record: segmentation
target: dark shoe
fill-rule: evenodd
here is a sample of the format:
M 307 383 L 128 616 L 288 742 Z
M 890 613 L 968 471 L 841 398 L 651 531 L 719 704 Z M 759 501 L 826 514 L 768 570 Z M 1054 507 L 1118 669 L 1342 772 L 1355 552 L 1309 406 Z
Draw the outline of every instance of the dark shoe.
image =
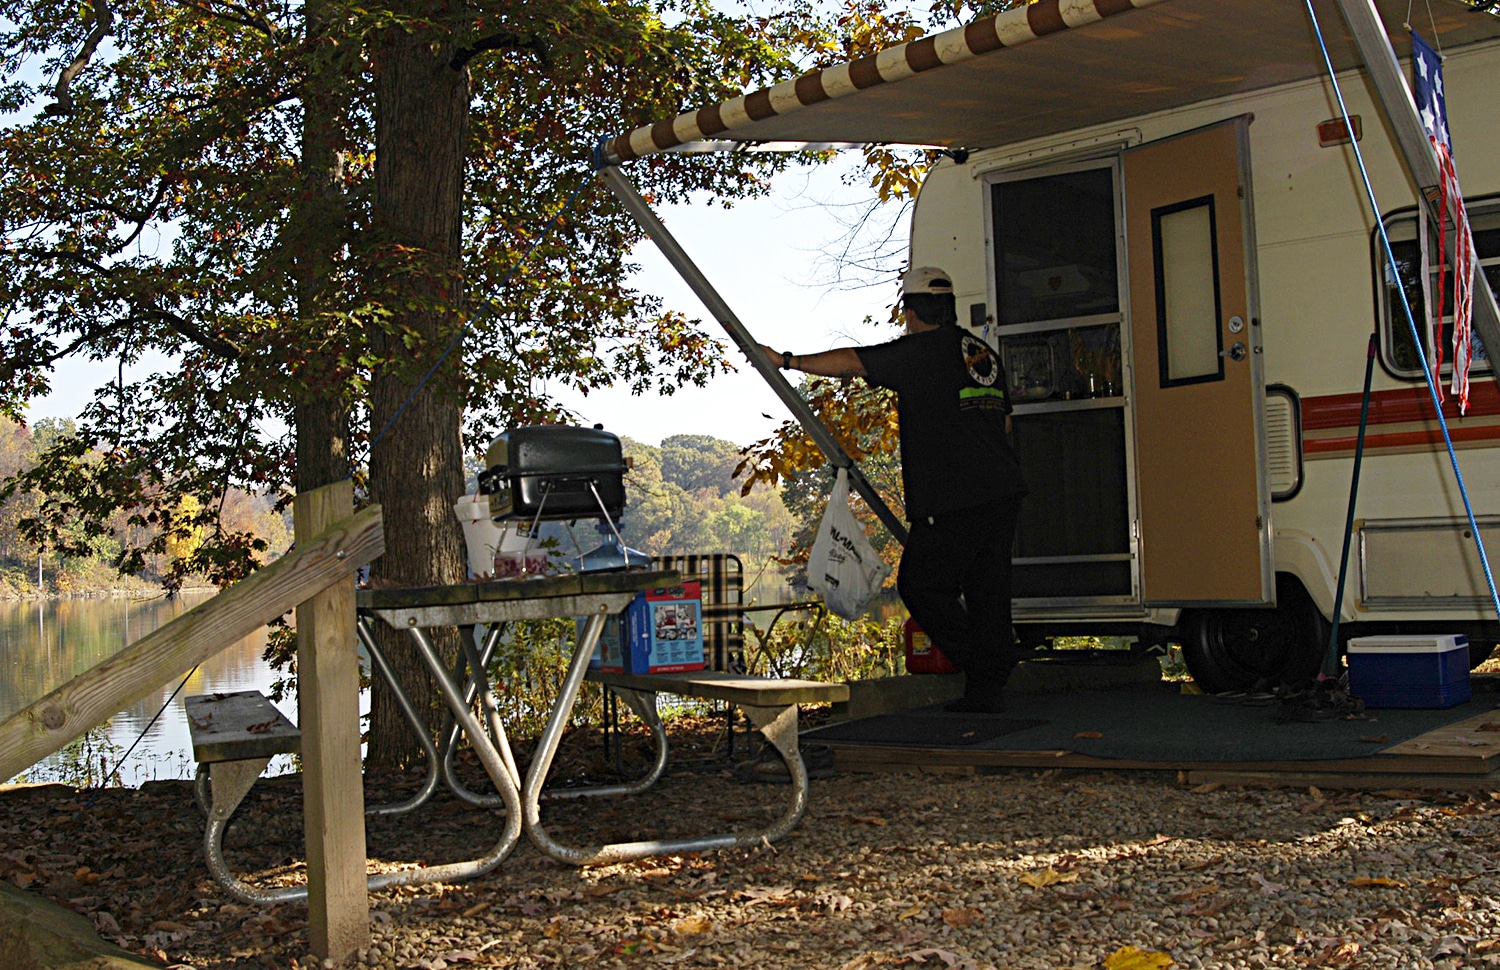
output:
M 1004 697 L 997 693 L 967 694 L 944 705 L 944 711 L 952 713 L 972 713 L 995 714 L 1005 713 L 1006 707 Z

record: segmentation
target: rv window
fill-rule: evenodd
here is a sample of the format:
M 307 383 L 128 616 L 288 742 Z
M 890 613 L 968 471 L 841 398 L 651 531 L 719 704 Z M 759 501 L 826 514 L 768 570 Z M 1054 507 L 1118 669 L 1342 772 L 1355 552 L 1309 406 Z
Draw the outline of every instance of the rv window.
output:
M 1398 274 L 1418 328 L 1425 342 L 1429 294 L 1436 300 L 1438 290 L 1436 226 L 1429 226 L 1429 284 L 1426 293 L 1420 284 L 1422 256 L 1418 240 L 1418 217 L 1415 210 L 1407 209 L 1387 216 L 1385 222 L 1396 260 Z M 1422 369 L 1399 296 L 1391 275 L 1377 234 L 1373 254 L 1376 270 L 1385 283 L 1381 290 L 1381 326 L 1383 363 L 1393 375 L 1421 380 Z M 1474 200 L 1467 203 L 1477 254 L 1492 291 L 1500 294 L 1500 199 Z M 1443 280 L 1444 302 L 1441 336 L 1443 360 L 1442 374 L 1452 374 L 1452 304 L 1453 276 L 1450 269 Z M 1486 351 L 1475 334 L 1472 373 L 1491 370 Z M 1451 259 L 1454 239 L 1450 229 L 1445 254 Z

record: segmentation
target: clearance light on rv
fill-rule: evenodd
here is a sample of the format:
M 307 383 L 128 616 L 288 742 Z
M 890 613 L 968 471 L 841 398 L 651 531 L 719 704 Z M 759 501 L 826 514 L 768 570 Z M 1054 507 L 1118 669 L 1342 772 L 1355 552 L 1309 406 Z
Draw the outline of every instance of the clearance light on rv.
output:
M 1349 126 L 1346 127 L 1343 117 L 1326 120 L 1317 125 L 1317 134 L 1320 147 L 1326 148 L 1358 141 L 1362 139 L 1362 122 L 1359 114 L 1349 116 Z M 1350 132 L 1351 127 L 1353 134 L 1351 139 Z

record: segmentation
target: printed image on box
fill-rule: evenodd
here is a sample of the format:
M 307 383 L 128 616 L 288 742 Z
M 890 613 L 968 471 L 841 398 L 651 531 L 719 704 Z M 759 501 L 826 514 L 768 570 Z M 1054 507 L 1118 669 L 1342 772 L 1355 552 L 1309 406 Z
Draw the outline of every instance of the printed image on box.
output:
M 700 581 L 690 581 L 676 587 L 660 588 L 638 594 L 626 612 L 628 648 L 625 658 L 625 672 L 641 674 L 700 670 L 705 667 L 703 650 L 701 588 Z
M 610 673 L 624 673 L 625 625 L 622 613 L 606 617 L 604 628 L 595 646 L 589 664 L 590 668 Z M 587 618 L 580 617 L 575 620 L 575 636 L 579 639 L 583 638 Z

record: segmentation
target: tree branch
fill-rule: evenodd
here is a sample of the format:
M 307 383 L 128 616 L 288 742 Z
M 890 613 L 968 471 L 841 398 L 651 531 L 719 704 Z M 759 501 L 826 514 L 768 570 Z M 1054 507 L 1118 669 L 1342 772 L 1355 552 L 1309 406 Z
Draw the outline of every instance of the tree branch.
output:
M 123 294 L 121 298 L 133 306 L 136 314 L 130 321 L 151 321 L 158 322 L 209 351 L 227 360 L 239 360 L 243 353 L 243 349 L 228 339 L 210 333 L 180 315 Z M 48 250 L 26 249 L 18 251 L 31 257 L 60 259 L 92 270 L 106 277 L 114 276 L 120 267 L 107 267 L 77 252 L 66 250 Z
M 457 48 L 450 62 L 450 67 L 455 70 L 462 70 L 472 58 L 478 54 L 486 51 L 503 49 L 516 51 L 529 49 L 535 52 L 544 67 L 551 67 L 550 57 L 546 45 L 538 37 L 524 38 L 519 35 L 507 32 L 492 35 L 477 41 L 473 46 Z
M 256 14 L 239 4 L 225 3 L 224 7 L 238 14 L 237 16 L 216 10 L 207 4 L 195 2 L 187 2 L 182 5 L 209 17 L 248 28 L 260 32 L 273 41 L 279 39 L 279 33 L 273 23 L 267 18 Z
M 67 115 L 73 111 L 73 103 L 69 89 L 72 82 L 89 63 L 98 46 L 111 31 L 113 14 L 106 0 L 94 0 L 93 16 L 94 26 L 76 57 L 61 73 L 54 92 L 55 102 L 44 109 L 46 115 Z

